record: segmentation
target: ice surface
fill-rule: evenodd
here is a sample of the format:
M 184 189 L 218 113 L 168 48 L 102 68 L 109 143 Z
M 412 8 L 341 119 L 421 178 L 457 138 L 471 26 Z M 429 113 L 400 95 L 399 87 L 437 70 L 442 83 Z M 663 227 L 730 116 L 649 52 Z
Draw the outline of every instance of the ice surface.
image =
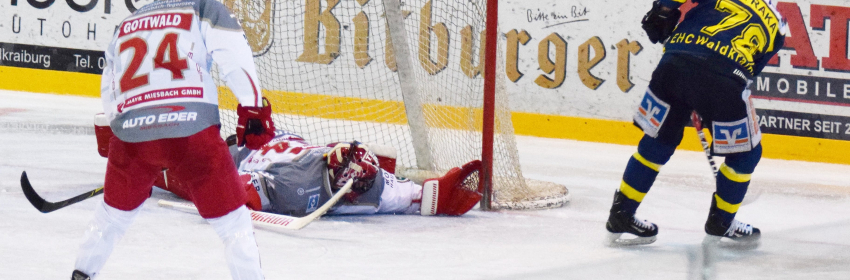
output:
M 565 184 L 572 193 L 572 201 L 563 208 L 550 210 L 485 212 L 474 210 L 463 217 L 382 216 L 326 217 L 299 231 L 279 232 L 256 230 L 266 279 L 700 279 L 702 270 L 700 245 L 704 223 L 714 187 L 710 171 L 702 152 L 679 151 L 666 166 L 638 212 L 638 217 L 651 220 L 661 227 L 657 243 L 637 248 L 611 248 L 604 246 L 604 221 L 627 160 L 635 147 L 527 137 L 517 138 L 523 168 L 528 177 Z M 38 213 L 26 200 L 19 186 L 20 172 L 26 170 L 36 190 L 49 201 L 57 201 L 92 189 L 102 184 L 106 160 L 98 156 L 91 126 L 93 115 L 101 110 L 100 99 L 0 91 L 0 279 L 68 279 L 73 268 L 76 251 L 99 197 L 47 214 Z M 850 279 L 850 170 L 849 166 L 763 159 L 752 178 L 751 193 L 762 193 L 754 202 L 741 207 L 738 219 L 762 228 L 762 247 L 752 251 L 719 250 L 708 268 L 719 279 Z M 221 241 L 200 216 L 156 206 L 156 198 L 174 198 L 169 193 L 155 192 L 104 268 L 100 279 L 229 279 Z

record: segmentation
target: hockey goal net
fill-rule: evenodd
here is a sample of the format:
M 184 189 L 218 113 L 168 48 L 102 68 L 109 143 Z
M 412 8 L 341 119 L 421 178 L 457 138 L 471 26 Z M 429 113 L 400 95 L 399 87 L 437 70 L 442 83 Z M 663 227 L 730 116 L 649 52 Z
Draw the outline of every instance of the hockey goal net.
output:
M 484 131 L 492 135 L 492 162 L 492 193 L 483 200 L 482 208 L 526 209 L 560 207 L 569 200 L 569 192 L 564 186 L 548 182 L 529 180 L 522 177 L 507 96 L 504 91 L 504 74 L 496 75 L 495 108 L 484 110 L 484 61 L 504 61 L 498 57 L 484 58 L 487 0 L 377 0 L 342 1 L 338 0 L 222 0 L 241 20 L 252 48 L 265 95 L 273 105 L 277 127 L 295 132 L 315 144 L 355 140 L 395 147 L 398 151 L 397 174 L 414 179 L 440 176 L 452 168 L 482 157 Z M 237 118 L 234 111 L 237 103 L 231 94 L 221 93 L 223 134 L 232 134 Z M 490 131 L 483 128 L 487 116 L 492 116 L 494 125 Z M 503 69 L 504 62 L 495 64 Z

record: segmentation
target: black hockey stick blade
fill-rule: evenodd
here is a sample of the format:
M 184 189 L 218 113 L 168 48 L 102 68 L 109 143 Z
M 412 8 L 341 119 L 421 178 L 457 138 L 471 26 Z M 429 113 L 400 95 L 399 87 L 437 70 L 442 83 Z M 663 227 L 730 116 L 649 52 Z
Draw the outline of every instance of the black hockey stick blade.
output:
M 29 202 L 38 210 L 43 213 L 48 213 L 65 207 L 76 203 L 103 193 L 103 186 L 99 187 L 93 190 L 59 202 L 49 202 L 45 200 L 35 192 L 29 181 L 25 171 L 21 175 L 21 186 L 24 193 Z

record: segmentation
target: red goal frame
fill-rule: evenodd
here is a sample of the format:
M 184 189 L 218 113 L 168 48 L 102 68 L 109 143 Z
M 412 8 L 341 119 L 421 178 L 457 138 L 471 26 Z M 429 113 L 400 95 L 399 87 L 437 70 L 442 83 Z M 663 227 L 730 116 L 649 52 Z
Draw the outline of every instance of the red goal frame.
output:
M 491 204 L 493 192 L 492 186 L 494 141 L 495 107 L 496 73 L 498 33 L 498 0 L 487 0 L 486 31 L 486 42 L 484 67 L 485 71 L 484 76 L 484 87 L 482 131 L 482 168 L 480 172 L 480 190 L 483 196 L 480 205 L 481 210 L 491 210 Z

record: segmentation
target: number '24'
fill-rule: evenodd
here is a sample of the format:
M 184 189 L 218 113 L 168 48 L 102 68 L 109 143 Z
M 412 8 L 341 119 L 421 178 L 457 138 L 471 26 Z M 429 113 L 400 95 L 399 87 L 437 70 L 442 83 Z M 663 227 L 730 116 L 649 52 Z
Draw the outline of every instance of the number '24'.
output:
M 122 53 L 131 48 L 133 49 L 133 56 L 129 65 L 120 79 L 120 91 L 124 92 L 149 84 L 149 77 L 148 73 L 136 74 L 148 52 L 148 45 L 146 41 L 138 37 L 134 37 L 120 44 L 120 52 Z M 179 34 L 175 33 L 167 33 L 158 46 L 155 57 L 153 58 L 154 66 L 154 70 L 159 69 L 165 69 L 171 72 L 172 79 L 184 79 L 183 71 L 189 68 L 188 66 L 187 59 L 179 57 L 177 46 Z

